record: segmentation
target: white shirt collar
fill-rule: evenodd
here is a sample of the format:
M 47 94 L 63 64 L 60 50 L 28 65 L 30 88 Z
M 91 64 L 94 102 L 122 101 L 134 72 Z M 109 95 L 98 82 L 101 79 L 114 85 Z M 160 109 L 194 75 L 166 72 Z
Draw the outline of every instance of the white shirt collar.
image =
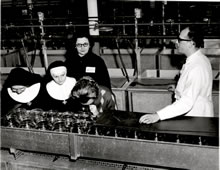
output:
M 197 51 L 188 57 L 187 56 L 186 63 L 186 64 L 189 63 L 193 62 L 199 60 L 197 59 L 199 55 L 200 57 L 201 52 L 199 48 Z

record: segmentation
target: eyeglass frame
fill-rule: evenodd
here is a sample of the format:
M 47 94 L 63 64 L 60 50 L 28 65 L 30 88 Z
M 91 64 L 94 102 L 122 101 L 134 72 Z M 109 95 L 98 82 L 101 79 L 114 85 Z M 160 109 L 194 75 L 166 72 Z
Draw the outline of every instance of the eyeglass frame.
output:
M 76 46 L 77 48 L 88 47 L 89 45 L 89 43 L 85 43 L 81 44 L 82 43 L 77 43 Z
M 183 39 L 179 37 L 178 36 L 177 40 L 179 44 L 181 41 L 193 41 L 190 39 Z

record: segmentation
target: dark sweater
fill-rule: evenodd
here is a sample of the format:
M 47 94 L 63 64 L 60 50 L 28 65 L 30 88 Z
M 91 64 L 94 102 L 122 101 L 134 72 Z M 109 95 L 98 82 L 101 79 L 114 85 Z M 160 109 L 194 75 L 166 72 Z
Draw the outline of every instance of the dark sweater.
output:
M 89 76 L 93 78 L 99 85 L 102 85 L 107 87 L 110 89 L 111 89 L 111 85 L 110 78 L 107 68 L 107 67 L 103 59 L 99 56 L 95 54 L 90 51 L 85 56 L 81 57 L 75 52 L 70 53 L 70 52 L 66 54 L 67 59 L 66 60 L 65 62 L 67 67 L 67 75 L 71 77 L 73 77 L 77 80 L 84 76 Z

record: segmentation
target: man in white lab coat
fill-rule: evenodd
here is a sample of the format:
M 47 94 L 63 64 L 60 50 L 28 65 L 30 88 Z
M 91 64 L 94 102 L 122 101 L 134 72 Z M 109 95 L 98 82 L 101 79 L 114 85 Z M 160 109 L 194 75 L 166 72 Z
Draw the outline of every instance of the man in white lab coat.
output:
M 157 122 L 157 121 L 171 118 L 182 115 L 188 116 L 209 117 L 213 117 L 214 115 L 213 111 L 212 94 L 212 84 L 213 82 L 211 65 L 209 59 L 205 55 L 201 53 L 200 48 L 203 47 L 204 42 L 200 32 L 193 27 L 187 27 L 182 30 L 180 34 L 176 43 L 176 47 L 180 53 L 185 54 L 187 58 L 186 57 L 186 62 L 183 66 L 180 72 L 181 73 L 175 91 L 175 102 L 156 112 L 157 113 L 143 115 L 139 120 L 140 123 L 144 123 L 148 124 Z

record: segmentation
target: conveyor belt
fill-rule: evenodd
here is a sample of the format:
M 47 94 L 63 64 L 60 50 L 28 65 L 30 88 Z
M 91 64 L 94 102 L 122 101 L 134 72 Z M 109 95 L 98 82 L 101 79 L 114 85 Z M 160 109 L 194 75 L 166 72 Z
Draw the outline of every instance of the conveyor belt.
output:
M 96 122 L 96 126 L 102 126 L 115 128 L 141 130 L 139 131 L 150 132 L 164 133 L 175 134 L 183 134 L 192 135 L 199 136 L 197 135 L 203 136 L 218 137 L 219 132 L 218 123 L 219 119 L 217 118 L 200 117 L 196 117 L 182 116 L 152 124 L 146 125 L 148 124 L 139 124 L 139 119 L 143 114 L 144 113 L 133 112 L 117 111 L 114 111 L 103 114 Z
M 20 128 L 16 127 L 1 127 L 1 148 L 15 148 L 20 150 L 38 153 L 50 154 L 67 156 L 72 160 L 78 160 L 82 158 L 101 160 L 101 162 L 119 162 L 124 164 L 151 167 L 159 167 L 163 168 L 169 167 L 168 169 L 176 168 L 202 170 L 212 169 L 213 170 L 218 169 L 218 154 L 219 150 L 218 143 L 218 118 L 181 117 L 160 122 L 150 125 L 139 124 L 138 121 L 140 117 L 144 113 L 139 113 L 120 111 L 113 111 L 104 114 L 94 123 L 88 131 L 78 131 L 74 132 L 69 129 L 71 131 L 64 131 L 48 129 L 33 129 L 29 127 Z

